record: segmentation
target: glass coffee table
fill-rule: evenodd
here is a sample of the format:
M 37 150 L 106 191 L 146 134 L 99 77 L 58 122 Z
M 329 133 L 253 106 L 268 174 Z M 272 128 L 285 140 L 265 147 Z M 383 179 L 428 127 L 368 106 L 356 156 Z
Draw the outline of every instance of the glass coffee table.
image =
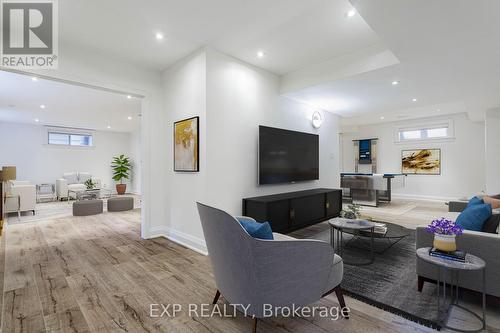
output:
M 365 219 L 352 220 L 341 218 L 336 218 L 329 221 L 330 228 L 330 240 L 335 249 L 335 230 L 337 233 L 337 238 L 336 245 L 339 253 L 343 253 L 345 248 L 349 247 L 364 250 L 370 251 L 372 255 L 377 254 L 383 254 L 406 237 L 410 236 L 410 230 L 402 226 L 391 223 L 387 223 Z M 348 240 L 344 242 L 344 234 L 351 236 Z M 363 263 L 368 265 L 374 261 Z M 372 231 L 370 226 L 374 226 Z M 355 226 L 361 223 L 361 226 Z
M 343 233 L 358 234 L 361 232 L 369 232 L 370 238 L 370 260 L 363 262 L 354 262 L 344 261 L 345 264 L 359 266 L 372 264 L 375 258 L 374 245 L 374 234 L 376 223 L 367 220 L 339 218 L 334 218 L 329 221 L 330 229 L 330 238 L 331 244 L 337 254 L 343 256 L 345 245 L 344 247 Z
M 74 195 L 77 201 L 84 200 L 102 199 L 111 197 L 111 190 L 107 189 L 88 189 L 84 190 L 68 190 L 68 194 L 69 198 L 71 193 Z

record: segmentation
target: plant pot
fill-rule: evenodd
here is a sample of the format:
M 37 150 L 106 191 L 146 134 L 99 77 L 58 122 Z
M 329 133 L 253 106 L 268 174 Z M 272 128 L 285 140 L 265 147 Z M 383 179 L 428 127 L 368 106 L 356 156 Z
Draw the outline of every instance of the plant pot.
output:
M 434 240 L 433 245 L 436 249 L 447 252 L 452 252 L 457 250 L 456 241 L 456 235 L 452 235 L 434 234 Z
M 116 184 L 116 190 L 118 195 L 122 195 L 125 194 L 126 190 L 126 184 Z

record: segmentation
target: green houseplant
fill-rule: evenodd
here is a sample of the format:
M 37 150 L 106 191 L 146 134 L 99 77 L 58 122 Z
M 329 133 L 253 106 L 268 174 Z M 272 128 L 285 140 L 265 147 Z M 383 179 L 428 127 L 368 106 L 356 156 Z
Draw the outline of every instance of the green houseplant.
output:
M 360 217 L 361 213 L 361 206 L 357 204 L 349 204 L 348 206 L 347 204 L 347 209 L 341 211 L 340 216 L 341 214 L 341 217 L 349 219 L 356 219 Z
M 126 191 L 126 184 L 123 183 L 124 179 L 129 179 L 131 167 L 130 159 L 123 154 L 113 158 L 111 166 L 113 170 L 113 180 L 120 183 L 116 185 L 116 190 L 119 195 L 123 195 Z
M 87 179 L 84 183 L 84 184 L 88 190 L 93 190 L 96 185 L 96 184 L 93 180 L 89 178 L 90 179 Z

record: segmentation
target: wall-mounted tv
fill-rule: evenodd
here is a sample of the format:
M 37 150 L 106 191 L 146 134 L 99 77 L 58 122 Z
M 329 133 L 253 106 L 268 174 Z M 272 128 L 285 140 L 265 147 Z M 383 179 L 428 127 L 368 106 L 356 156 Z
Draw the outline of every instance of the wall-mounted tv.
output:
M 270 184 L 287 183 L 299 181 L 315 180 L 319 179 L 319 135 L 293 131 L 263 126 L 259 126 L 259 184 Z

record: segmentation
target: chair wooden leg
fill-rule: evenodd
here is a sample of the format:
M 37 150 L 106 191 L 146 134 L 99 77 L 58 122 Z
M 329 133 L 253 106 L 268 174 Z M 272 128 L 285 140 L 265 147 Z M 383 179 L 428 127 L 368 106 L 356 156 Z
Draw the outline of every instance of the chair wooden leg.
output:
M 256 318 L 254 318 L 253 321 L 253 331 L 251 332 L 256 333 L 257 331 L 257 323 L 258 319 Z
M 423 277 L 419 276 L 418 277 L 418 281 L 417 286 L 418 292 L 421 292 L 423 288 L 424 284 L 425 281 Z
M 349 319 L 349 316 L 347 312 L 345 315 L 343 311 L 346 307 L 345 301 L 344 299 L 342 290 L 340 286 L 337 286 L 334 290 L 336 294 L 343 316 L 347 319 Z
M 216 293 L 215 298 L 214 296 L 213 303 L 211 304 L 216 304 L 220 296 L 221 295 L 219 290 L 217 290 Z

